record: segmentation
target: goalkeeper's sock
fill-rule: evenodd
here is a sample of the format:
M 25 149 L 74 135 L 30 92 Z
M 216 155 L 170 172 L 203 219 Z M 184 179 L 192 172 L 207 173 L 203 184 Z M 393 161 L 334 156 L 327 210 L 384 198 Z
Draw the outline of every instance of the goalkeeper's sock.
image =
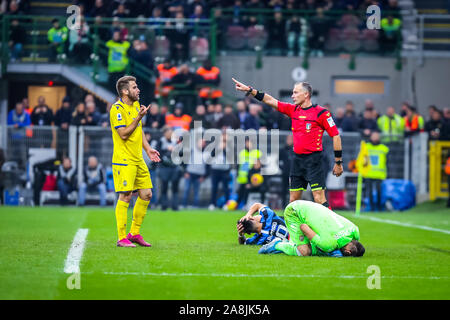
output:
M 116 205 L 115 212 L 117 225 L 118 235 L 119 241 L 126 238 L 126 233 L 127 213 L 129 203 L 125 202 L 121 200 L 118 200 Z
M 275 249 L 281 251 L 290 256 L 301 256 L 300 252 L 298 251 L 297 246 L 295 243 L 289 242 L 284 241 L 280 242 L 275 245 Z
M 133 236 L 139 234 L 140 228 L 143 222 L 143 220 L 146 214 L 148 206 L 150 202 L 151 201 L 145 201 L 138 197 L 133 210 L 133 218 L 130 232 Z

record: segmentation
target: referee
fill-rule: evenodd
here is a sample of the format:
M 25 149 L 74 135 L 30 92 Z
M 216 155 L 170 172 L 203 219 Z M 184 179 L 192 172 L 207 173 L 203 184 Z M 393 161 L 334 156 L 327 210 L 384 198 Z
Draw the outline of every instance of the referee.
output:
M 321 106 L 311 103 L 312 86 L 306 82 L 302 82 L 296 83 L 293 90 L 292 97 L 294 104 L 280 102 L 268 94 L 257 90 L 238 81 L 232 78 L 235 83 L 236 90 L 246 92 L 246 95 L 252 95 L 258 100 L 287 115 L 291 118 L 294 144 L 294 157 L 290 173 L 290 202 L 301 199 L 302 192 L 306 189 L 309 182 L 313 195 L 314 201 L 327 207 L 330 207 L 325 196 L 325 185 L 326 173 L 322 168 L 322 140 L 323 132 L 326 131 L 329 136 L 333 138 L 333 144 L 335 160 L 335 164 L 333 168 L 333 174 L 338 177 L 343 173 L 342 158 L 342 150 L 341 139 L 337 128 L 329 111 Z

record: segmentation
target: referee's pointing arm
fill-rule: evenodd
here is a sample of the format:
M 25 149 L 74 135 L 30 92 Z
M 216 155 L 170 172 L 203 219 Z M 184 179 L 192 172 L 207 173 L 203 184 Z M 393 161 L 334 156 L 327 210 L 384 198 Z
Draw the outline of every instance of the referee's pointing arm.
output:
M 278 100 L 274 98 L 268 94 L 263 92 L 259 92 L 259 91 L 236 80 L 237 79 L 231 78 L 235 82 L 235 86 L 236 90 L 246 92 L 246 95 L 253 95 L 257 100 L 261 101 L 275 109 L 278 110 Z

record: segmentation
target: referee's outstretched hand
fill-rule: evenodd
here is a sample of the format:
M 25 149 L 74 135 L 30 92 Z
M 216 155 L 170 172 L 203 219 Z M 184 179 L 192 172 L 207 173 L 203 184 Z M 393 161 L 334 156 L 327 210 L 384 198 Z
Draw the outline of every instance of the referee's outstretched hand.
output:
M 232 78 L 232 79 L 235 83 L 235 89 L 239 91 L 243 91 L 245 92 L 249 90 L 249 87 L 246 85 L 236 80 L 237 79 Z

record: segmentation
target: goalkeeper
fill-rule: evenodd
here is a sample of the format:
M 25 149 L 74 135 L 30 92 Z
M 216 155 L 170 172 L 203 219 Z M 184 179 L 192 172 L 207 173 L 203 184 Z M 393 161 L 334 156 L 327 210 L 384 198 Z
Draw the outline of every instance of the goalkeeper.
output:
M 293 256 L 300 256 L 321 255 L 337 257 L 346 256 L 358 257 L 363 255 L 365 250 L 362 244 L 358 241 L 360 237 L 358 227 L 350 221 L 327 208 L 319 204 L 309 201 L 297 200 L 289 204 L 286 208 L 284 214 L 285 220 L 290 236 L 290 242 L 275 239 L 270 243 L 262 247 L 258 252 L 263 254 L 272 253 L 283 253 Z

